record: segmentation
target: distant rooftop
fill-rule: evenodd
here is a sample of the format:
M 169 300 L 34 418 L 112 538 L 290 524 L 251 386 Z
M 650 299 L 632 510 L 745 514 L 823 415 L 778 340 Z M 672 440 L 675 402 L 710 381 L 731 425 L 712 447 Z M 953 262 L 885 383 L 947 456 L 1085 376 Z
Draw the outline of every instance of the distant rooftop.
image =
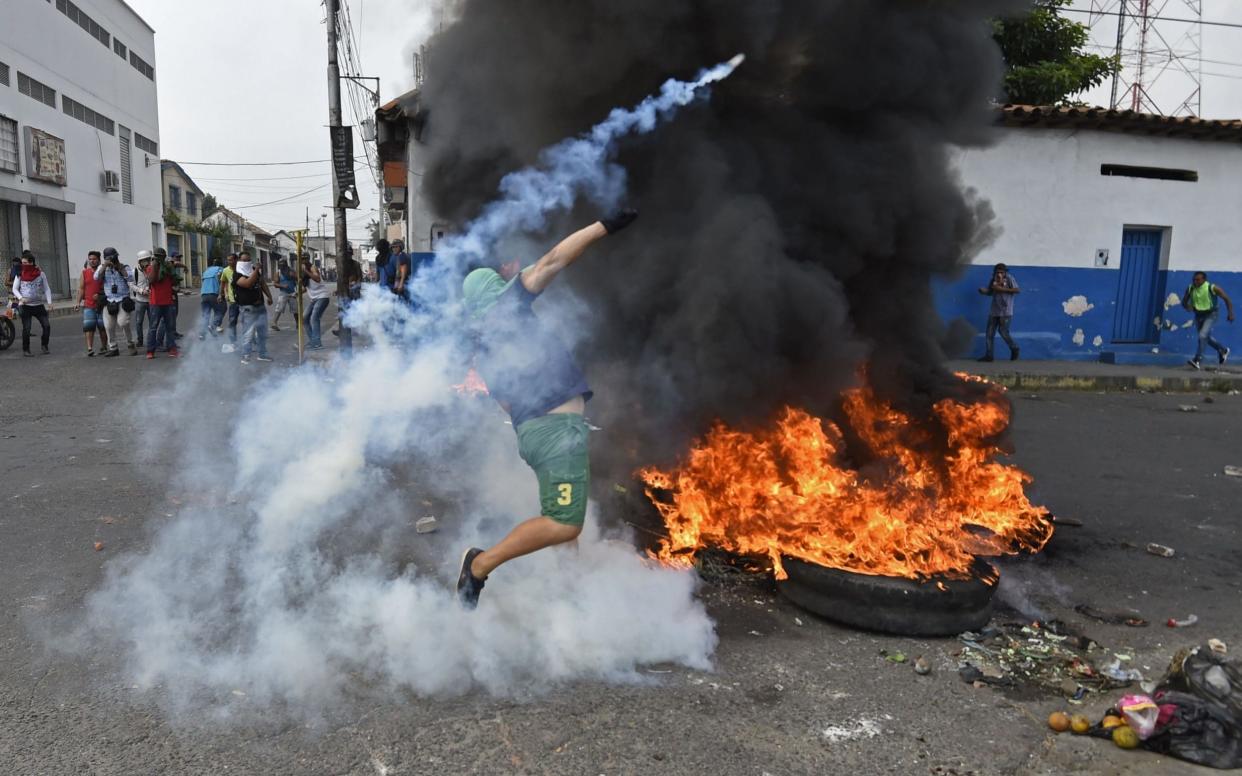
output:
M 1090 129 L 1120 133 L 1232 142 L 1242 142 L 1242 120 L 1235 119 L 1223 120 L 1203 119 L 1196 117 L 1178 117 L 1144 113 L 1127 110 L 1121 111 L 1097 107 L 1067 107 L 1020 105 L 1009 104 L 1001 107 L 999 123 L 1005 126 L 1074 129 Z

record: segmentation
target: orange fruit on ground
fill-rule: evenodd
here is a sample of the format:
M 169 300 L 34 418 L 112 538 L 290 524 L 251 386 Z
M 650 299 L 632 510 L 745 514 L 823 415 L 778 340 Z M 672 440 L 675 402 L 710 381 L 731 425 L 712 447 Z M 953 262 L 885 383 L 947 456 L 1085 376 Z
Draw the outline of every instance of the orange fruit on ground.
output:
M 1083 734 L 1089 731 L 1091 727 L 1091 723 L 1088 718 L 1080 714 L 1075 714 L 1070 719 L 1070 729 L 1076 734 Z
M 1132 729 L 1125 725 L 1121 725 L 1113 729 L 1112 736 L 1113 742 L 1119 747 L 1125 749 L 1136 749 L 1139 745 L 1139 739 L 1137 733 Z
M 1108 715 L 1103 718 L 1102 727 L 1108 731 L 1125 724 L 1123 719 L 1119 717 L 1111 715 Z
M 1063 732 L 1069 729 L 1070 725 L 1070 717 L 1063 712 L 1055 712 L 1049 715 L 1048 720 L 1049 727 L 1057 732 Z

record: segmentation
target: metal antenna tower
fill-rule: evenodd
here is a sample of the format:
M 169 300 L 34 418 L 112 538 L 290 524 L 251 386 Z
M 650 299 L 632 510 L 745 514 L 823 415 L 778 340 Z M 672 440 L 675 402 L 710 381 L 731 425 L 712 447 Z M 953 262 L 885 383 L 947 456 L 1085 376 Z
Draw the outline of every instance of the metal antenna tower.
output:
M 1171 116 L 1199 116 L 1201 107 L 1202 83 L 1202 0 L 1090 0 L 1089 28 L 1101 34 L 1111 23 L 1116 23 L 1116 43 L 1114 51 L 1123 66 L 1112 83 L 1110 107 Z M 1171 109 L 1162 109 L 1161 104 Z

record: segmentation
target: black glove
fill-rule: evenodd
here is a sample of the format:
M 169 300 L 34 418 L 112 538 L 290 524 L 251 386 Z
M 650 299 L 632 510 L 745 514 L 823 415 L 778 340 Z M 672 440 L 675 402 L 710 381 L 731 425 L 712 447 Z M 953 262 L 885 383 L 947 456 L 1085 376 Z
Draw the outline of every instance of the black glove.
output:
M 600 220 L 609 235 L 614 234 L 632 224 L 638 218 L 638 211 L 634 209 L 624 209 L 608 217 Z

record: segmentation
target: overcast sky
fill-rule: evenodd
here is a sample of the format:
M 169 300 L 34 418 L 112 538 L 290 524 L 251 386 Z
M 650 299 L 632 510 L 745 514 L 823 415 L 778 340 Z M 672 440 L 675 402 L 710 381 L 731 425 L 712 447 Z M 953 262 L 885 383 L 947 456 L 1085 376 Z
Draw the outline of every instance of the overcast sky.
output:
M 304 225 L 308 207 L 312 231 L 320 214 L 330 215 L 325 233 L 331 229 L 329 171 L 327 163 L 290 166 L 203 166 L 187 162 L 275 162 L 328 159 L 327 129 L 326 37 L 323 6 L 304 0 L 216 0 L 210 3 L 127 0 L 156 30 L 162 156 L 181 161 L 202 188 L 251 220 L 272 230 Z M 363 74 L 381 78 L 381 102 L 386 102 L 413 86 L 412 53 L 439 23 L 439 3 L 432 0 L 346 0 L 357 36 Z M 1223 118 L 1242 116 L 1242 29 L 1204 27 L 1203 116 Z M 362 238 L 366 222 L 377 216 L 377 191 L 365 168 L 357 173 L 363 208 L 349 214 L 350 238 Z M 1168 111 L 1189 93 L 1188 81 L 1170 74 L 1163 75 L 1154 92 L 1159 106 Z M 1238 0 L 1203 0 L 1204 19 L 1242 23 L 1242 3 Z M 1096 45 L 1112 49 L 1117 31 L 1115 17 L 1099 18 L 1092 31 Z M 1164 16 L 1185 16 L 1187 0 L 1165 0 Z M 1175 42 L 1186 26 L 1162 23 L 1159 30 Z M 1086 96 L 1089 102 L 1107 105 L 1109 94 L 1107 85 Z M 1094 0 L 1097 7 L 1114 7 L 1117 0 Z M 1075 0 L 1078 8 L 1091 9 L 1093 0 Z M 346 103 L 346 123 L 356 123 Z

